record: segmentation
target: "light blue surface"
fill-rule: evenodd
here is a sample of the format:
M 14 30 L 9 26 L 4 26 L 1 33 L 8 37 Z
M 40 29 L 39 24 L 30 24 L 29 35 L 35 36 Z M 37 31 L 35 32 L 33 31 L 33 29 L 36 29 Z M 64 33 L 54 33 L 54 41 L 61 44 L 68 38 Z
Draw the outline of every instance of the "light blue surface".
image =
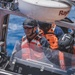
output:
M 7 49 L 6 49 L 8 53 L 8 55 L 11 55 L 12 51 L 17 40 L 20 40 L 24 34 L 24 30 L 23 29 L 22 24 L 25 19 L 26 18 L 19 17 L 14 15 L 10 15 L 9 23 L 8 27 L 7 40 Z
M 8 28 L 7 41 L 7 49 L 5 50 L 7 50 L 9 57 L 11 55 L 12 51 L 17 40 L 20 40 L 24 34 L 24 30 L 23 29 L 22 24 L 25 19 L 25 18 L 20 17 L 13 15 L 11 15 L 10 18 Z M 75 20 L 75 7 L 73 6 L 71 11 L 68 16 L 70 19 Z

